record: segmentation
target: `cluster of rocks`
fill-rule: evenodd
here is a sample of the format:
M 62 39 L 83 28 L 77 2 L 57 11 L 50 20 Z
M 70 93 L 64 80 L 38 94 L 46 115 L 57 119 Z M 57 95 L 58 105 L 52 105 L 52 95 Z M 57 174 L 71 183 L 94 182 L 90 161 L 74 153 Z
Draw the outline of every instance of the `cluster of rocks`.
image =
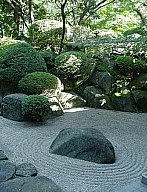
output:
M 147 74 L 142 74 L 135 79 L 127 85 L 124 85 L 124 82 L 118 81 L 119 82 L 115 81 L 114 83 L 112 76 L 107 72 L 95 72 L 92 77 L 88 83 L 88 86 L 84 86 L 79 92 L 86 101 L 86 104 L 91 107 L 97 108 L 108 109 L 112 109 L 120 111 L 136 112 L 141 111 L 146 112 L 147 110 Z
M 0 192 L 18 192 L 22 191 L 23 192 L 44 192 L 48 191 L 55 192 L 62 192 L 62 191 L 59 186 L 58 186 L 50 179 L 44 176 L 37 176 L 37 170 L 35 166 L 29 163 L 24 163 L 17 166 L 14 164 L 8 161 L 8 159 L 2 150 L 0 150 Z

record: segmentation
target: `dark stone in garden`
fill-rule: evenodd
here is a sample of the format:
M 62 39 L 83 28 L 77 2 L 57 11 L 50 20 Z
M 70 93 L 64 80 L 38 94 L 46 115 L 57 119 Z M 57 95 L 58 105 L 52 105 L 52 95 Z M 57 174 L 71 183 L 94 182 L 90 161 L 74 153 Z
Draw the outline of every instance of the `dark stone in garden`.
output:
M 37 174 L 37 170 L 35 166 L 30 163 L 25 163 L 18 165 L 16 168 L 16 174 L 15 172 L 16 175 L 25 177 L 32 176 L 36 176 Z
M 84 94 L 83 92 L 84 98 L 85 98 L 88 105 L 88 106 L 96 108 L 108 109 L 112 109 L 111 103 L 109 97 L 106 95 L 105 95 L 103 90 L 99 88 L 97 88 L 94 86 L 89 86 L 84 89 Z
M 53 142 L 50 147 L 50 153 L 69 157 L 74 158 L 80 159 L 97 163 L 105 164 L 114 163 L 115 161 L 115 156 L 114 149 L 112 145 L 109 140 L 106 139 L 102 133 L 95 129 L 90 128 L 86 129 L 81 129 L 69 128 L 61 131 Z
M 14 164 L 7 161 L 0 161 L 0 182 L 2 182 L 6 181 L 11 178 L 12 178 L 15 173 L 16 167 Z M 1 189 L 0 192 L 3 192 Z
M 137 107 L 144 112 L 147 112 L 147 91 L 135 90 L 131 92 L 133 93 L 132 94 L 136 103 Z
M 147 74 L 142 74 L 139 76 L 131 82 L 130 87 L 132 87 L 134 89 L 142 90 L 147 91 Z
M 2 103 L 2 116 L 8 119 L 10 119 L 16 121 L 23 121 L 24 119 L 22 112 L 22 109 L 21 104 L 23 100 L 27 97 L 27 95 L 18 93 L 14 94 L 11 94 L 4 97 Z
M 7 160 L 8 159 L 6 155 L 5 156 L 4 151 L 0 150 L 0 160 Z
M 115 110 L 127 112 L 136 112 L 137 110 L 134 100 L 131 94 L 129 93 L 124 95 L 120 93 L 117 93 L 120 95 L 114 94 L 112 96 L 112 105 Z
M 110 73 L 106 72 L 96 72 L 93 76 L 91 80 L 91 82 L 95 84 L 96 85 L 97 85 L 101 88 L 107 93 L 108 93 L 112 90 L 111 89 L 112 84 L 111 86 L 112 80 Z
M 42 176 L 37 176 L 35 177 L 22 177 L 13 179 L 6 182 L 1 183 L 0 186 L 0 192 L 33 192 L 62 192 L 62 190 L 50 179 L 46 177 Z

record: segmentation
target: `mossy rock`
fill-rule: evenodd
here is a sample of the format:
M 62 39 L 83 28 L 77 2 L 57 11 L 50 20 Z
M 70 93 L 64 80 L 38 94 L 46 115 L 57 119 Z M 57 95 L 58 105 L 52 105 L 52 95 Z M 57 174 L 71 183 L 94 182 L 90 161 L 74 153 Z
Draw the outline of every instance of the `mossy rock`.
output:
M 61 79 L 65 86 L 65 90 L 71 90 L 76 87 L 80 86 L 82 84 L 87 81 L 87 80 L 91 75 L 93 70 L 94 64 L 87 58 L 86 54 L 82 52 L 71 51 L 63 53 L 62 54 L 55 58 L 55 64 L 57 75 L 60 79 Z
M 139 110 L 139 111 L 143 112 L 147 112 L 147 91 L 135 90 L 131 92 L 133 93 L 132 94 L 137 106 Z
M 133 89 L 137 89 L 147 91 L 147 74 L 142 74 L 139 76 L 130 83 L 130 87 Z

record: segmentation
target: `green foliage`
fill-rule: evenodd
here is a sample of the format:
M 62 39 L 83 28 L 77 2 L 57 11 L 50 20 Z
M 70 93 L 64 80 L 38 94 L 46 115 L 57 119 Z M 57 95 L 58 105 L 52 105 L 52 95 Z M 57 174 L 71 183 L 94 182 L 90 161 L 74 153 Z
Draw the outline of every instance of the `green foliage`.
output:
M 22 112 L 25 117 L 27 120 L 41 122 L 47 120 L 51 111 L 50 106 L 50 104 L 47 98 L 41 95 L 31 95 L 29 96 L 23 100 L 22 105 Z
M 49 20 L 45 19 L 43 20 L 39 20 L 32 24 L 29 29 L 28 32 L 29 39 L 29 43 L 34 46 L 42 49 L 46 49 L 50 48 L 53 51 L 58 50 L 61 41 L 62 31 L 62 23 L 58 21 L 54 20 Z
M 78 86 L 82 84 L 88 79 L 91 74 L 91 71 L 93 67 L 93 63 L 89 60 L 85 53 L 81 52 L 71 51 L 63 53 L 62 54 L 57 57 L 56 57 L 55 61 L 56 71 L 57 69 L 57 74 L 66 86 L 67 84 L 67 87 L 71 89 L 71 87 Z M 69 87 L 68 86 L 69 84 Z
M 118 70 L 120 74 L 125 75 L 135 74 L 144 72 L 144 70 L 145 70 L 147 66 L 145 62 L 141 60 L 134 59 L 133 57 L 129 56 L 118 56 L 116 59 L 116 64 L 115 66 L 117 70 Z
M 43 50 L 45 51 L 38 51 L 44 59 L 46 63 L 47 69 L 48 71 L 53 68 L 55 63 L 55 59 L 57 56 L 57 54 L 51 51 L 47 51 Z
M 5 83 L 6 82 L 7 83 L 11 83 L 15 85 L 16 84 L 17 86 L 18 81 L 22 78 L 22 74 L 18 71 L 16 69 L 10 68 L 6 68 L 4 69 L 0 69 L 0 82 Z
M 35 72 L 27 75 L 19 81 L 18 87 L 21 92 L 29 95 L 34 94 L 40 94 L 44 91 L 46 90 L 51 91 L 49 92 L 56 91 L 59 87 L 59 79 L 55 76 L 49 73 L 43 72 Z
M 15 69 L 20 72 L 22 76 L 24 76 L 28 73 L 34 72 L 37 71 L 46 71 L 46 65 L 44 60 L 41 56 L 41 55 L 37 53 L 37 52 L 33 47 L 28 44 L 24 43 L 16 43 L 18 44 L 14 44 L 8 47 L 4 53 L 3 51 L 3 55 L 0 59 L 0 65 L 4 68 L 11 68 Z

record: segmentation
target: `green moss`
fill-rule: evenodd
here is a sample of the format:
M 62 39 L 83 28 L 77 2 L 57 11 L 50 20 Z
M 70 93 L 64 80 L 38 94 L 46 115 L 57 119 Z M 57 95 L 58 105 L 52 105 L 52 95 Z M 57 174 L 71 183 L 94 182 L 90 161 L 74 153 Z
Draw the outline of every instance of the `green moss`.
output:
M 47 98 L 41 95 L 32 95 L 30 96 L 29 96 L 25 99 L 23 100 L 22 105 L 22 112 L 26 119 L 31 121 L 35 121 L 39 122 L 47 120 L 49 116 L 51 111 L 50 106 L 50 104 Z
M 71 52 L 67 52 L 63 53 L 57 57 L 56 56 L 55 63 L 56 68 L 57 72 L 57 75 L 60 77 L 64 84 L 72 88 L 80 85 L 88 79 L 91 74 L 92 68 L 93 68 L 93 64 L 87 57 L 84 52 L 69 51 Z
M 59 87 L 60 82 L 58 78 L 55 76 L 49 73 L 43 72 L 35 72 L 27 75 L 19 81 L 19 82 L 18 86 L 20 91 L 23 93 L 31 95 L 32 94 L 41 94 L 43 91 L 48 90 L 48 91 L 57 90 Z

